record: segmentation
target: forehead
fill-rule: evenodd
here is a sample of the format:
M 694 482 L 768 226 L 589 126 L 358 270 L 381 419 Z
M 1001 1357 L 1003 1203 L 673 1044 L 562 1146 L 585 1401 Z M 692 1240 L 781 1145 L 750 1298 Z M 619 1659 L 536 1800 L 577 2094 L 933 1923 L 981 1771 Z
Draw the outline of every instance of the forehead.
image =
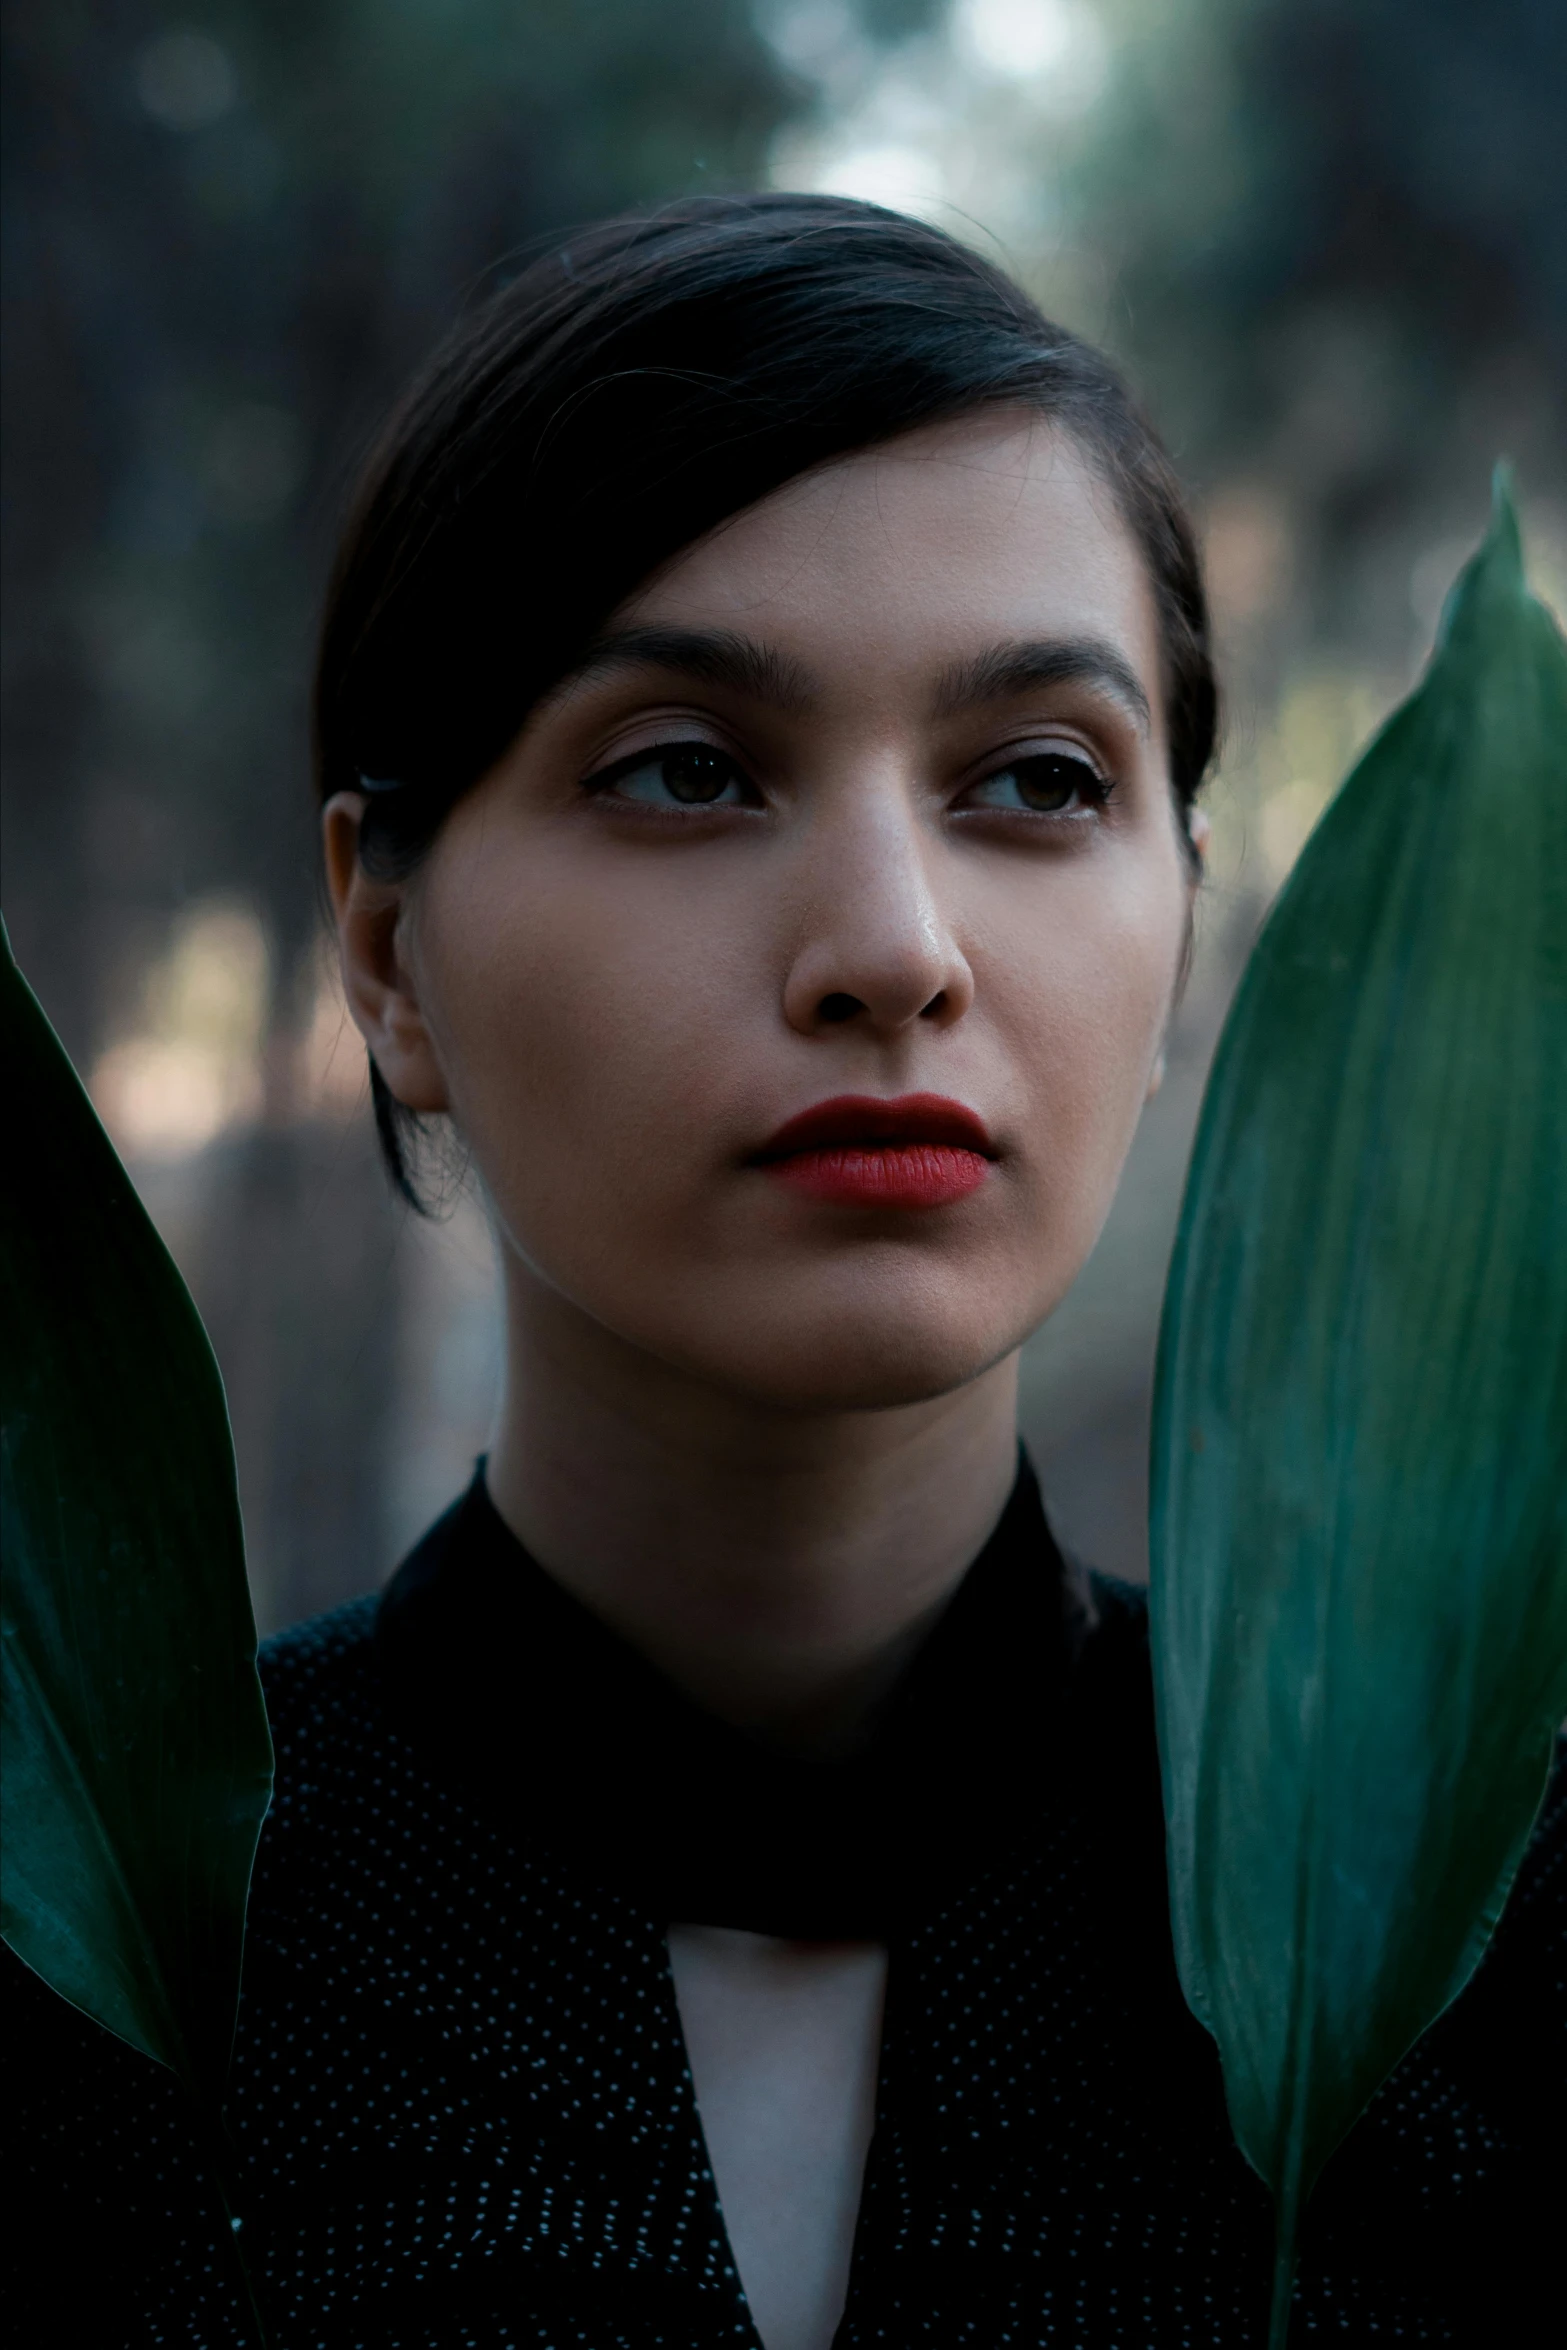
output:
M 1038 415 L 1009 409 L 932 427 L 835 461 L 789 483 L 685 549 L 627 602 L 618 618 L 631 623 L 726 627 L 786 645 L 822 673 L 930 667 L 1007 638 L 1091 635 L 1118 647 L 1156 702 L 1159 665 L 1157 618 L 1145 563 L 1108 487 L 1071 436 Z

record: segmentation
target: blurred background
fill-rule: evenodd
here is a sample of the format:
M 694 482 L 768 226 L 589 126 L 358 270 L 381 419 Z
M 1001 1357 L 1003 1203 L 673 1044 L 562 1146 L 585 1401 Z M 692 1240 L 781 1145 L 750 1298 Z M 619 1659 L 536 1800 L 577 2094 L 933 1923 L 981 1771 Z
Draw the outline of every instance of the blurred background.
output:
M 1451 576 L 1484 525 L 1492 460 L 1515 462 L 1535 584 L 1562 611 L 1567 581 L 1567 10 L 1556 0 L 175 0 L 26 0 L 5 11 L 4 908 L 15 948 L 191 1285 L 219 1352 L 232 1407 L 258 1612 L 266 1629 L 374 1586 L 464 1479 L 488 1427 L 499 1347 L 488 1237 L 474 1201 L 427 1225 L 391 1201 L 373 1152 L 363 1062 L 322 947 L 304 721 L 312 629 L 346 481 L 399 380 L 456 313 L 555 228 L 696 189 L 771 185 L 857 193 L 929 216 L 1008 262 L 1057 316 L 1115 351 L 1161 424 L 1193 490 L 1206 534 L 1229 703 L 1211 882 L 1169 1067 L 1096 1258 L 1026 1360 L 1026 1425 L 1063 1538 L 1102 1566 L 1142 1576 L 1148 1386 L 1159 1297 L 1203 1075 L 1234 979 L 1266 907 L 1355 749 L 1418 672 Z

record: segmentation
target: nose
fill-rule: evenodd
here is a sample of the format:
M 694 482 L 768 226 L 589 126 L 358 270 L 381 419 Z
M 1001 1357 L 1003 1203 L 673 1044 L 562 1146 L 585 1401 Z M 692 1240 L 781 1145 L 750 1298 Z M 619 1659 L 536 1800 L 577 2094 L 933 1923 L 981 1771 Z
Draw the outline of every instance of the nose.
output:
M 853 1023 L 877 1038 L 897 1038 L 921 1022 L 945 1028 L 960 1019 L 973 1001 L 974 976 L 933 883 L 932 869 L 941 855 L 907 793 L 890 780 L 845 791 L 835 810 L 814 822 L 802 858 L 799 930 L 784 990 L 784 1016 L 797 1032 L 810 1035 Z

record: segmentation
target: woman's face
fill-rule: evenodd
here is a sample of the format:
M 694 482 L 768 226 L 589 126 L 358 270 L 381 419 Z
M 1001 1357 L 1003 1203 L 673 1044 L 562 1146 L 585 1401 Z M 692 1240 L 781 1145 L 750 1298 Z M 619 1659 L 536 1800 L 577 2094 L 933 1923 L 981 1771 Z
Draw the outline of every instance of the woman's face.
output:
M 790 1409 L 875 1408 L 945 1393 L 1010 1354 L 1062 1297 L 1098 1235 L 1156 1066 L 1183 952 L 1191 881 L 1167 778 L 1155 609 L 1141 559 L 1106 490 L 1073 443 L 1040 419 L 1010 411 L 915 433 L 797 480 L 685 550 L 613 616 L 592 659 L 537 709 L 499 765 L 458 804 L 403 898 L 351 873 L 352 799 L 329 821 L 354 1006 L 392 1091 L 419 1110 L 451 1110 L 493 1204 L 514 1289 L 552 1292 L 602 1332 L 706 1383 Z

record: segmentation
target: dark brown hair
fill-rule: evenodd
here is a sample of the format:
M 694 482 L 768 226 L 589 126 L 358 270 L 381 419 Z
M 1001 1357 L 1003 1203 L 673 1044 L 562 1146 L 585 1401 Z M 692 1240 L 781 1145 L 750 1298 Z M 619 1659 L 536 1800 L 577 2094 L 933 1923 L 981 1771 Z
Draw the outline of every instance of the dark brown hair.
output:
M 1172 790 L 1183 807 L 1193 800 L 1213 751 L 1217 710 L 1207 611 L 1194 533 L 1171 464 L 1110 364 L 1093 347 L 1051 323 L 1002 271 L 937 228 L 846 198 L 769 194 L 690 201 L 590 228 L 554 246 L 461 324 L 411 387 L 371 456 L 346 529 L 327 599 L 315 688 L 317 779 L 322 800 L 344 788 L 370 791 L 360 846 L 367 869 L 388 877 L 413 871 L 454 802 L 498 760 L 541 695 L 573 667 L 608 614 L 679 549 L 812 466 L 986 404 L 1027 403 L 1069 430 L 1103 473 L 1145 557 L 1160 616 Z M 417 1205 L 404 1154 L 412 1126 L 371 1066 L 377 1122 L 394 1182 Z

